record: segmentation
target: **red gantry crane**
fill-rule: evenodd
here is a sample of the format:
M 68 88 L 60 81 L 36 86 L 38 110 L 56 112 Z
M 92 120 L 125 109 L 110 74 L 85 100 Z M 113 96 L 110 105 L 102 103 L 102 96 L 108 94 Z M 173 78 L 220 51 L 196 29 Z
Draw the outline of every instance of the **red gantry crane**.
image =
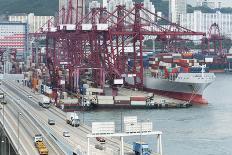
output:
M 143 44 L 145 36 L 154 36 L 157 38 L 162 38 L 169 39 L 178 38 L 182 36 L 199 35 L 205 35 L 205 33 L 191 31 L 177 24 L 172 23 L 143 7 L 143 3 L 136 3 L 132 8 L 128 9 L 122 5 L 118 5 L 113 12 L 108 12 L 106 8 L 93 8 L 89 13 L 81 17 L 76 13 L 77 16 L 75 24 L 73 24 L 72 16 L 73 12 L 78 10 L 73 10 L 72 3 L 69 3 L 68 10 L 62 9 L 62 20 L 58 19 L 59 23 L 53 25 L 49 24 L 47 30 L 43 32 L 46 34 L 46 42 L 47 64 L 52 79 L 54 92 L 60 88 L 62 77 L 58 72 L 65 68 L 69 73 L 66 79 L 66 85 L 68 85 L 70 90 L 75 91 L 79 88 L 78 84 L 81 75 L 86 73 L 87 69 L 92 69 L 93 80 L 98 84 L 96 85 L 103 87 L 106 80 L 110 81 L 130 75 L 134 75 L 134 86 L 138 88 L 143 88 L 143 78 L 144 74 L 143 69 Z M 128 68 L 128 58 L 133 59 L 134 61 L 132 68 Z M 164 26 L 158 24 L 157 20 L 164 20 L 168 24 Z

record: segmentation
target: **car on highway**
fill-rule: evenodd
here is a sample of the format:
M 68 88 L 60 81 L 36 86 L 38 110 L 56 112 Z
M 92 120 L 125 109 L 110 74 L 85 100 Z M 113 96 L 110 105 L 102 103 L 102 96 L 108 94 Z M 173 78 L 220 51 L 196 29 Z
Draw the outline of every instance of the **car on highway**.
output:
M 32 95 L 28 95 L 28 98 L 32 98 Z
M 105 143 L 105 138 L 103 137 L 96 137 L 96 140 L 103 144 Z
M 8 103 L 6 101 L 2 101 L 1 103 L 2 105 L 6 105 Z
M 55 125 L 55 120 L 51 119 L 48 119 L 48 124 L 51 125 Z
M 64 131 L 63 134 L 64 137 L 70 137 L 70 133 L 68 131 Z

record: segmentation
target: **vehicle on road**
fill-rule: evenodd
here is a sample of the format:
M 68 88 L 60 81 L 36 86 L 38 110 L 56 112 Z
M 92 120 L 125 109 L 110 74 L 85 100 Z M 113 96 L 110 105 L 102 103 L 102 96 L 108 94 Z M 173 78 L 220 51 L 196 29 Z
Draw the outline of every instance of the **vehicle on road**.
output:
M 64 137 L 70 137 L 70 133 L 68 131 L 64 131 L 63 134 Z
M 48 150 L 43 140 L 43 136 L 40 134 L 36 134 L 34 138 L 34 142 L 35 146 L 37 149 L 40 155 L 48 155 Z
M 28 95 L 28 98 L 32 98 L 32 95 Z
M 51 125 L 55 125 L 55 120 L 51 119 L 48 119 L 48 124 Z
M 51 105 L 50 98 L 44 95 L 40 95 L 39 98 L 39 105 L 43 107 L 44 108 L 49 108 Z
M 0 93 L 0 99 L 4 99 L 5 94 L 1 92 Z
M 76 114 L 78 113 L 72 112 L 68 112 L 66 115 L 66 123 L 72 125 L 74 127 L 78 127 L 80 124 L 80 120 L 78 115 Z
M 99 150 L 104 150 L 106 148 L 102 145 L 97 144 L 96 143 L 95 148 Z
M 151 150 L 148 145 L 147 143 L 141 142 L 134 142 L 133 145 L 133 150 L 135 153 L 135 155 L 151 155 Z
M 104 144 L 106 140 L 105 139 L 104 137 L 96 137 L 96 140 L 100 142 L 102 144 Z
M 6 101 L 2 101 L 1 103 L 2 105 L 6 105 L 8 103 Z

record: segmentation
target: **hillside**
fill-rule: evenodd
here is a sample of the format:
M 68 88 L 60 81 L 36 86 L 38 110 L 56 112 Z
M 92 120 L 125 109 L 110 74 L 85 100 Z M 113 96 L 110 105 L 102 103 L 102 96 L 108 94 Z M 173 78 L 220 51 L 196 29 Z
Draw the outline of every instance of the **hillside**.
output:
M 0 0 L 0 15 L 3 14 L 23 13 L 29 13 L 34 12 L 36 16 L 37 15 L 54 15 L 57 10 L 58 10 L 58 6 L 59 0 Z
M 0 0 L 0 15 L 5 14 L 24 13 L 35 13 L 35 15 L 53 15 L 57 12 L 59 3 L 59 0 Z M 161 11 L 167 18 L 168 14 L 168 1 L 156 0 L 152 0 L 152 2 L 156 7 L 157 11 Z M 140 2 L 144 0 L 142 0 L 135 0 L 133 1 Z M 101 1 L 103 0 L 98 0 Z M 90 1 L 92 0 L 88 0 Z

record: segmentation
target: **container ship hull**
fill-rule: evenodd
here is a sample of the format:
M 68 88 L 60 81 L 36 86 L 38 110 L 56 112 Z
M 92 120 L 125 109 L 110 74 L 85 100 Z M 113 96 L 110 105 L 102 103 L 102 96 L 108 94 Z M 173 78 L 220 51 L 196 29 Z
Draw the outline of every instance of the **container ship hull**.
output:
M 189 102 L 196 104 L 207 104 L 208 102 L 202 96 L 205 89 L 208 86 L 214 81 L 215 77 L 213 73 L 207 73 L 210 74 L 210 81 L 208 78 L 207 80 L 201 79 L 199 81 L 200 76 L 196 76 L 195 75 L 195 74 L 188 74 L 190 76 L 186 76 L 185 72 L 185 76 L 184 78 L 178 78 L 182 80 L 173 80 L 150 77 L 144 77 L 144 90 L 150 92 L 152 92 L 156 94 L 166 96 L 172 98 L 181 100 Z M 134 82 L 133 78 L 127 78 L 126 81 L 129 84 L 133 86 Z M 194 75 L 197 80 L 195 80 L 190 78 L 191 77 L 193 77 Z M 190 77 L 187 79 L 189 80 L 184 80 L 185 77 Z
M 146 91 L 153 92 L 157 94 L 169 97 L 176 99 L 182 100 L 193 103 L 200 104 L 207 104 L 208 102 L 202 96 L 204 90 L 209 84 L 210 83 L 206 84 L 186 83 L 169 81 L 165 79 L 156 79 L 151 77 L 149 78 L 145 78 L 144 85 L 145 83 L 144 88 Z

